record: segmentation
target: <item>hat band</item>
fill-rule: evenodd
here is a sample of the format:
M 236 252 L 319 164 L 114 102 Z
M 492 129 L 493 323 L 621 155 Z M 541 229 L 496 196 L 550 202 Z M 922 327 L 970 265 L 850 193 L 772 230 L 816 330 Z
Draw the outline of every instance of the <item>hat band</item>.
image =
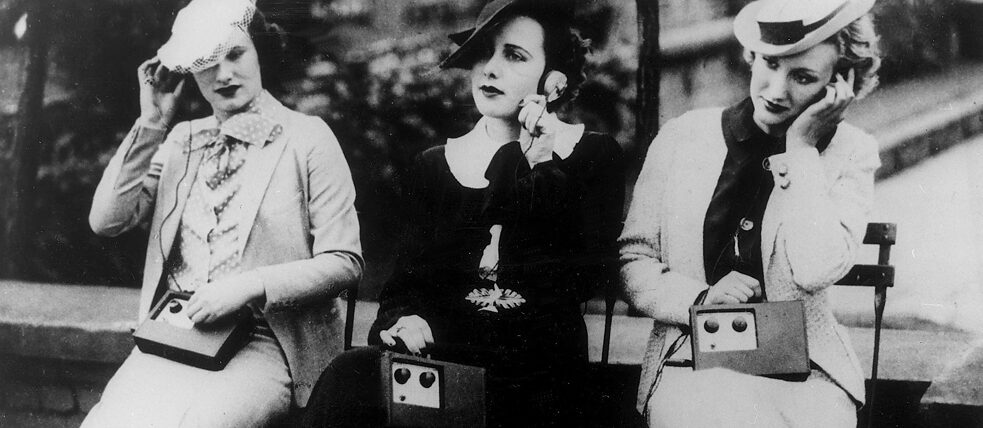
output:
M 795 43 L 801 40 L 808 34 L 818 29 L 833 19 L 833 17 L 845 8 L 848 2 L 845 2 L 830 13 L 821 19 L 809 25 L 804 25 L 802 20 L 782 22 L 764 22 L 758 21 L 761 35 L 761 41 L 773 45 L 787 45 Z

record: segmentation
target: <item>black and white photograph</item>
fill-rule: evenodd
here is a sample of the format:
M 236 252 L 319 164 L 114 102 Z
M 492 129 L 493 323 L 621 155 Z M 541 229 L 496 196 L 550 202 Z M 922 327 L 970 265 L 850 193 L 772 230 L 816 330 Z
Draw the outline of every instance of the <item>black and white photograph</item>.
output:
M 983 0 L 0 0 L 0 427 L 306 427 L 625 427 L 983 427 Z

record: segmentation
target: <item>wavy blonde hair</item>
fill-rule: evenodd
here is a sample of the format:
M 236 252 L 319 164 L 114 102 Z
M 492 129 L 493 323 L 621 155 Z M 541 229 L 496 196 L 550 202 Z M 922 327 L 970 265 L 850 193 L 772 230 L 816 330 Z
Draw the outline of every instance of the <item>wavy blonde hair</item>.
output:
M 870 14 L 867 14 L 851 23 L 824 42 L 833 44 L 839 49 L 840 59 L 850 65 L 855 71 L 855 90 L 857 99 L 863 98 L 875 89 L 879 83 L 877 72 L 881 66 L 881 54 L 878 36 Z

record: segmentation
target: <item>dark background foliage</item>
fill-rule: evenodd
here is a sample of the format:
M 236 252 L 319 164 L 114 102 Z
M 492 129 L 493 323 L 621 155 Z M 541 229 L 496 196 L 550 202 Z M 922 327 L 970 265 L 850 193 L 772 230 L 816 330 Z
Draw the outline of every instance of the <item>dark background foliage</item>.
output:
M 260 0 L 260 6 L 290 34 L 283 102 L 301 111 L 323 117 L 340 139 L 356 183 L 365 254 L 370 267 L 366 280 L 369 297 L 388 274 L 396 236 L 402 220 L 395 196 L 400 192 L 400 176 L 417 152 L 467 131 L 476 119 L 464 72 L 436 70 L 436 64 L 453 48 L 444 35 L 467 26 L 481 4 L 481 0 L 400 2 L 344 0 Z M 86 217 L 101 171 L 138 114 L 135 69 L 166 40 L 174 13 L 186 0 L 131 1 L 77 0 L 57 3 L 43 122 L 42 153 L 32 217 L 35 236 L 27 247 L 29 279 L 64 283 L 109 284 L 135 287 L 139 283 L 147 232 L 140 229 L 112 239 L 96 237 L 88 228 Z M 618 11 L 626 8 L 619 0 L 581 2 L 576 15 L 585 35 L 594 41 L 588 80 L 575 103 L 561 115 L 614 135 L 629 146 L 634 132 L 635 73 L 638 41 L 631 38 L 636 22 L 618 22 Z M 878 23 L 885 29 L 883 44 L 888 53 L 883 74 L 885 82 L 944 66 L 955 50 L 951 20 L 941 19 L 950 9 L 947 1 L 898 0 L 878 3 Z M 24 55 L 21 42 L 9 31 L 20 16 L 25 1 L 0 0 L 0 54 L 4 73 L 16 73 Z M 11 100 L 16 105 L 19 78 L 0 78 L 0 155 L 11 140 Z M 200 97 L 189 97 L 183 116 L 194 117 L 209 114 Z M 721 2 L 721 14 L 733 14 L 744 1 Z M 400 9 L 397 17 L 380 5 Z M 400 33 L 392 34 L 391 26 L 401 27 Z

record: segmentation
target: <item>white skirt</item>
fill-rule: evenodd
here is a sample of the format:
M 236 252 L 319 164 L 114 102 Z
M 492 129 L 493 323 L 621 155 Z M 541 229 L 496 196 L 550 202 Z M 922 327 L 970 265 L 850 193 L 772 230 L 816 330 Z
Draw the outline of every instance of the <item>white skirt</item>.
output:
M 290 408 L 292 383 L 284 355 L 280 347 L 272 337 L 254 334 L 251 341 L 238 352 L 223 370 L 214 372 L 193 367 L 141 352 L 136 347 L 104 389 L 100 402 L 89 412 L 81 427 L 85 428 L 125 427 L 264 427 L 286 415 Z
M 696 371 L 682 367 L 665 367 L 661 381 L 648 404 L 649 427 L 855 427 L 857 408 L 848 394 L 822 373 L 814 370 L 812 375 L 804 382 L 792 382 L 744 374 L 725 369 L 712 369 Z

